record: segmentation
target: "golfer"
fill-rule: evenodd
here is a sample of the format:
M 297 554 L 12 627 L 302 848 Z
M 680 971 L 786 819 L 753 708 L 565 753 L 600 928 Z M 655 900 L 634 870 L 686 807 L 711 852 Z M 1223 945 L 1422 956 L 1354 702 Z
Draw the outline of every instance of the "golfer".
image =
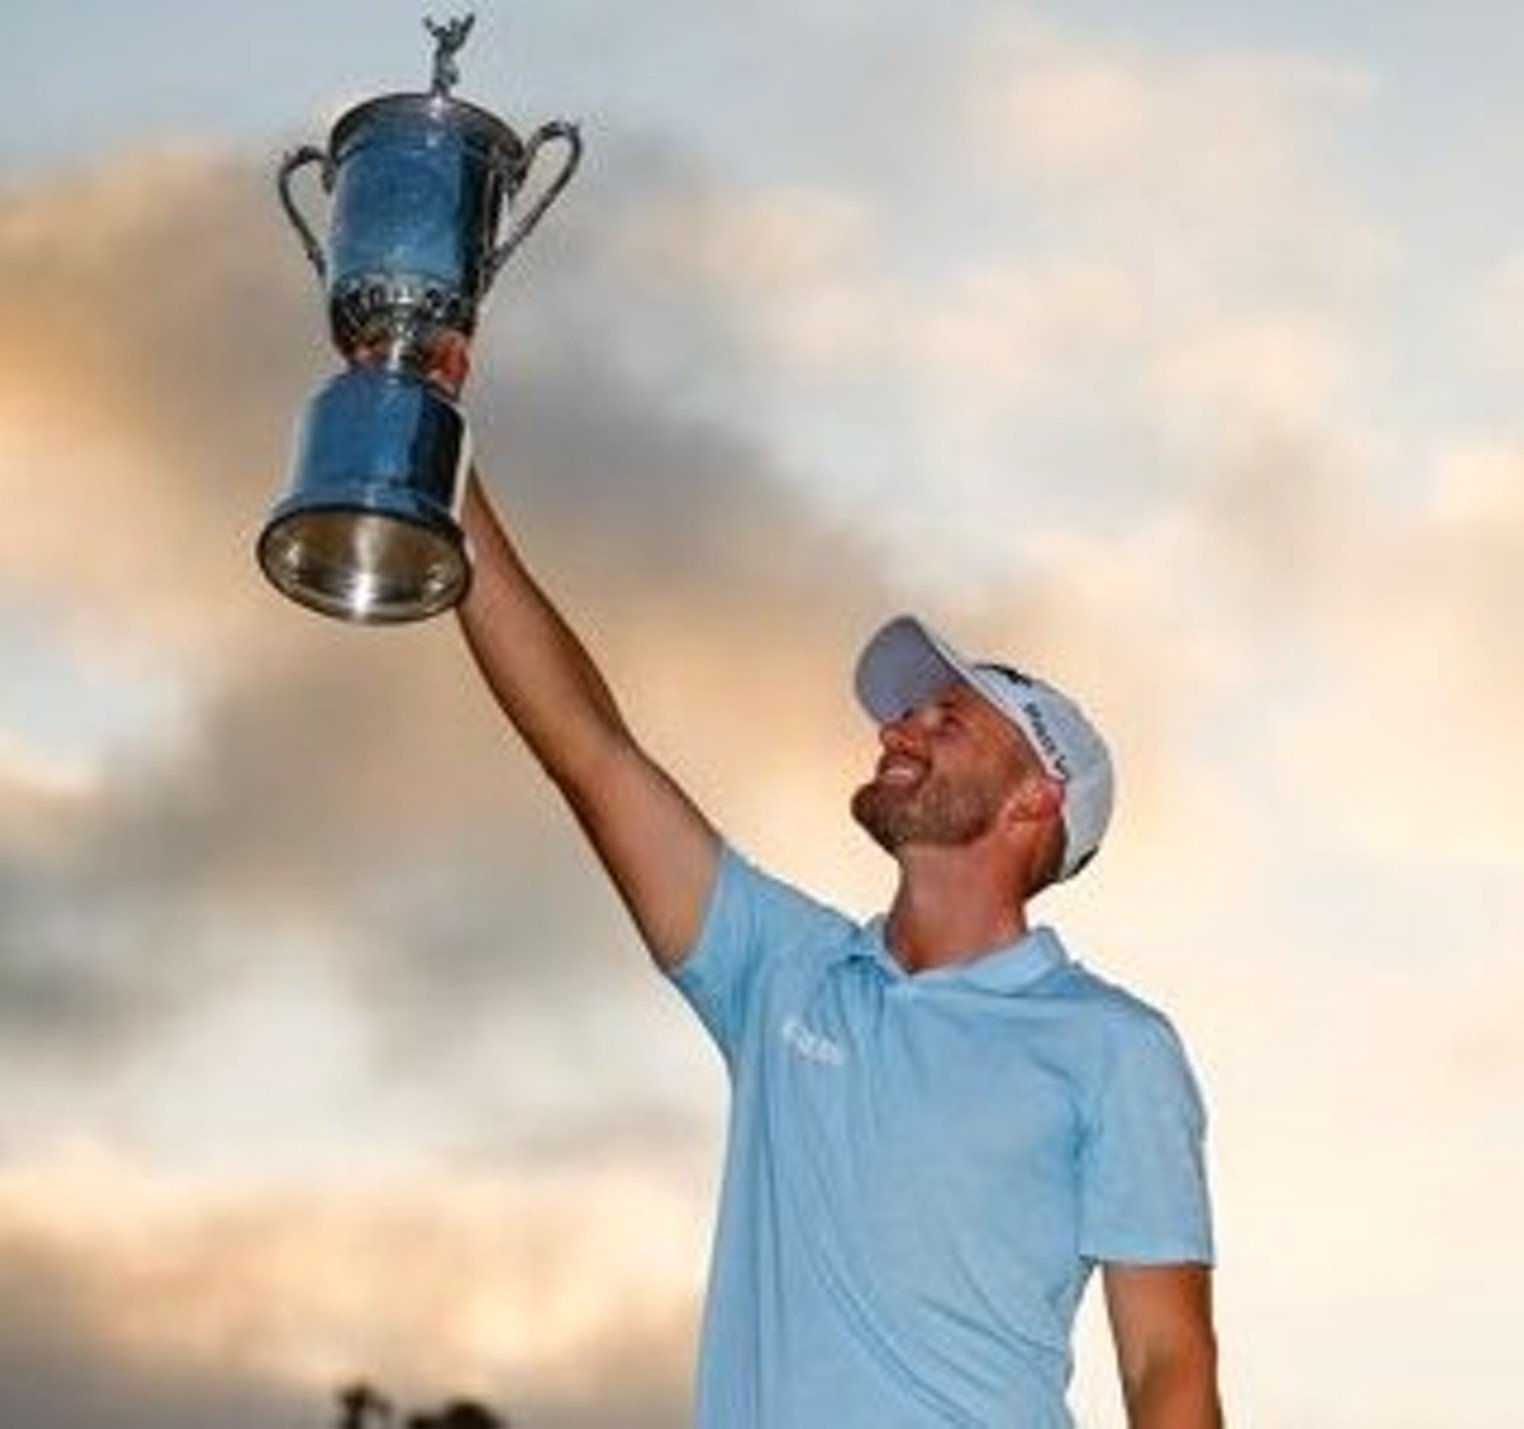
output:
M 970 662 L 918 619 L 895 618 L 869 640 L 856 669 L 856 694 L 878 727 L 877 768 L 852 799 L 852 815 L 898 864 L 899 885 L 887 913 L 862 925 L 760 871 L 729 845 L 632 733 L 589 655 L 527 572 L 474 477 L 463 517 L 475 554 L 475 579 L 460 616 L 471 650 L 502 709 L 574 810 L 658 965 L 689 1002 L 724 1054 L 732 1096 L 724 1185 L 703 1328 L 695 1422 L 703 1429 L 1056 1429 L 1073 1424 L 1065 1403 L 1073 1317 L 1092 1270 L 1099 1267 L 1132 1429 L 1203 1429 L 1220 1424 L 1210 1303 L 1211 1231 L 1202 1159 L 1202 1105 L 1180 1044 L 1164 1016 L 1074 962 L 1053 930 L 1028 922 L 1028 900 L 1089 862 L 1105 832 L 1112 804 L 1112 766 L 1104 743 L 1076 704 L 1052 686 L 1002 664 Z

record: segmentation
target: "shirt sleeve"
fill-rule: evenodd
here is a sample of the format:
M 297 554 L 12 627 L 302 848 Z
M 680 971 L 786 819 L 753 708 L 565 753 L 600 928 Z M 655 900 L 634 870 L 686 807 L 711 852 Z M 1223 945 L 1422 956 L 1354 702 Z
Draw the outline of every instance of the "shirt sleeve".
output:
M 1165 1018 L 1151 1011 L 1117 1019 L 1105 1038 L 1099 1087 L 1081 1147 L 1080 1252 L 1091 1260 L 1141 1264 L 1212 1263 L 1214 1256 L 1204 1152 L 1205 1110 L 1182 1044 Z
M 730 1062 L 744 1034 L 763 979 L 787 959 L 829 940 L 847 925 L 844 918 L 790 886 L 763 873 L 727 844 L 723 848 L 698 939 L 669 975 Z

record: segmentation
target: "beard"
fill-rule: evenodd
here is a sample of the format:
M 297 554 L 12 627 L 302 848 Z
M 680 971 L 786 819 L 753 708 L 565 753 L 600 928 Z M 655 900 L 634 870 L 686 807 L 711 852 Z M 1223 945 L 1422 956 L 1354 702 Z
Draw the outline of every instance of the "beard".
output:
M 995 781 L 956 783 L 929 773 L 908 789 L 876 779 L 856 790 L 850 805 L 854 820 L 889 854 L 910 843 L 957 848 L 974 842 L 990 830 L 1007 790 L 995 787 Z

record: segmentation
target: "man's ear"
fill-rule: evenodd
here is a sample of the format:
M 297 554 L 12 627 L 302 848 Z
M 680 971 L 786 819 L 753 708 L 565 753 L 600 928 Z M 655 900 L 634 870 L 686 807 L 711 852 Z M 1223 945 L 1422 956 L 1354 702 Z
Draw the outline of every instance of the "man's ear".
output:
M 1029 894 L 1034 894 L 1055 880 L 1064 844 L 1062 813 L 1064 792 L 1062 783 L 1041 770 L 1034 770 L 1025 775 L 1011 793 L 1004 809 L 1004 829 L 1012 846 L 1023 846 L 1031 851 Z
M 1060 816 L 1063 804 L 1063 786 L 1059 781 L 1043 771 L 1034 771 L 1027 774 L 1014 789 L 1009 806 L 1021 822 L 1039 822 Z

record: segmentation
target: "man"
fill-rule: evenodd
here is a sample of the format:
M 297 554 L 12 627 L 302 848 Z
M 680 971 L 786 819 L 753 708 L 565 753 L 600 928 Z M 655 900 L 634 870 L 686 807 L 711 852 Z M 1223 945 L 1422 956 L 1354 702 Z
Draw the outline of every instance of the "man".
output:
M 1181 1048 L 1163 1017 L 1072 963 L 1051 930 L 1027 925 L 1028 897 L 1087 863 L 1103 835 L 1111 808 L 1111 765 L 1104 746 L 1075 705 L 1053 688 L 1000 666 L 970 664 L 917 621 L 901 617 L 874 636 L 858 664 L 857 693 L 881 727 L 878 768 L 853 799 L 853 815 L 899 864 L 900 884 L 887 916 L 861 926 L 750 867 L 635 740 L 588 654 L 528 574 L 474 478 L 463 518 L 476 555 L 475 582 L 460 615 L 469 644 L 498 701 L 579 818 L 654 958 L 696 1010 L 725 1054 L 733 1096 L 724 1189 L 704 1325 L 696 1421 L 705 1429 L 1043 1429 L 1072 1423 L 1064 1404 L 1072 1319 L 1091 1267 L 1100 1263 L 1128 1416 L 1135 1429 L 1202 1429 L 1219 1424 L 1208 1268 L 1212 1255 L 1201 1154 L 1202 1112 Z

